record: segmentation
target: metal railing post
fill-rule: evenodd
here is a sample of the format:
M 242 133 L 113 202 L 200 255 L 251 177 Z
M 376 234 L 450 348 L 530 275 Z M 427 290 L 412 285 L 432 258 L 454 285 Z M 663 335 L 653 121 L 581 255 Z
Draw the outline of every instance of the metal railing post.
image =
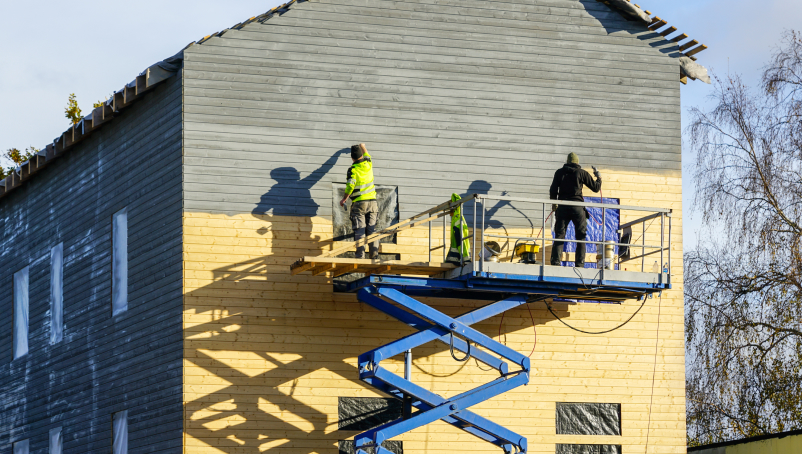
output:
M 546 231 L 545 233 L 546 213 L 546 205 L 544 202 L 542 206 L 543 207 L 542 212 L 542 231 L 541 229 L 542 235 L 541 245 L 542 251 L 542 266 L 546 266 L 545 249 L 545 239 Z M 514 250 L 513 253 L 514 256 Z
M 669 283 L 671 280 L 671 214 L 669 214 L 668 217 L 668 269 Z
M 663 283 L 662 280 L 664 261 L 664 222 L 665 216 L 662 212 L 660 217 L 661 221 L 661 233 L 660 244 L 661 248 L 660 255 L 659 272 L 661 276 L 660 282 Z
M 642 267 L 641 272 L 645 272 L 645 241 L 646 227 L 645 220 L 642 224 L 642 255 L 641 254 L 642 262 Z
M 447 243 L 446 237 L 447 239 L 446 231 L 446 218 L 449 216 L 445 215 L 447 216 L 443 216 L 443 262 L 446 262 L 447 258 L 447 255 L 449 247 Z
M 474 273 L 477 271 L 477 259 L 478 253 L 476 247 L 476 239 L 477 235 L 476 224 L 477 199 L 475 198 L 473 200 L 474 205 L 472 214 L 473 226 L 472 233 L 471 231 L 473 249 L 471 253 L 472 265 L 472 269 Z
M 601 242 L 599 246 L 602 250 L 602 263 L 601 261 L 602 268 L 599 272 L 600 280 L 600 284 L 603 283 L 606 266 L 606 249 L 605 245 L 606 237 L 606 209 L 602 207 L 602 231 Z
M 431 263 L 432 261 L 432 221 L 428 221 L 428 262 Z
M 485 252 L 485 202 L 483 198 L 481 204 L 482 209 L 481 228 L 482 235 L 481 236 L 480 246 L 482 249 L 482 253 L 480 267 L 480 271 L 484 272 Z

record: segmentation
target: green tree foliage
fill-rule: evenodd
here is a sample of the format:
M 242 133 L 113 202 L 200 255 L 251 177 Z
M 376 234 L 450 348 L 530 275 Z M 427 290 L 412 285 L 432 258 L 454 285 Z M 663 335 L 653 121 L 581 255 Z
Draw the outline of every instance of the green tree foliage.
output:
M 110 99 L 113 95 L 114 94 L 110 94 L 105 100 L 95 102 L 93 105 L 93 108 L 97 108 L 103 106 L 108 99 Z
M 711 111 L 692 110 L 692 122 L 686 131 L 696 154 L 695 183 L 697 188 L 695 207 L 712 231 L 696 249 L 686 254 L 685 304 L 686 308 L 688 441 L 692 446 L 802 428 L 802 34 L 789 31 L 764 72 L 760 90 L 750 90 L 737 75 L 716 81 L 715 106 Z
M 22 151 L 16 148 L 9 149 L 1 155 L 7 165 L 9 161 L 14 165 L 4 168 L 0 165 L 0 179 L 6 178 L 19 165 L 27 161 L 40 151 L 40 150 L 32 146 Z
M 73 93 L 69 95 L 67 108 L 65 106 L 65 117 L 70 121 L 70 125 L 77 124 L 82 118 L 82 111 L 78 105 L 75 93 Z

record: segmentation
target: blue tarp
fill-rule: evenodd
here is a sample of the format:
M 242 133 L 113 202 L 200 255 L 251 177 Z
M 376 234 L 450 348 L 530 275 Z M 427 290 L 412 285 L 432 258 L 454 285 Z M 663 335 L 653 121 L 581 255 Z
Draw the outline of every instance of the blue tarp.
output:
M 618 230 L 620 223 L 620 210 L 616 209 L 605 209 L 605 241 L 610 241 L 619 242 Z M 602 208 L 587 208 L 590 215 L 588 222 L 588 232 L 587 241 L 601 241 L 602 235 Z M 585 268 L 596 268 L 595 254 L 597 254 L 597 245 L 593 244 L 588 244 L 586 248 L 586 259 Z M 620 205 L 620 199 L 592 197 L 584 197 L 585 203 L 599 203 Z M 566 239 L 576 239 L 574 226 L 573 223 L 569 223 L 566 233 Z M 576 252 L 576 243 L 564 243 L 564 252 Z M 561 262 L 565 266 L 573 266 L 573 262 Z M 617 245 L 615 248 L 615 255 L 619 254 Z M 554 230 L 551 235 L 556 236 Z M 589 256 L 594 254 L 594 258 Z

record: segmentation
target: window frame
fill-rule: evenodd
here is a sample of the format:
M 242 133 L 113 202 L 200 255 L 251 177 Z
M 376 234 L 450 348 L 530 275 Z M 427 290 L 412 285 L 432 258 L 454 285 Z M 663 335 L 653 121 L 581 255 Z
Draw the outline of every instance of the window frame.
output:
M 128 273 L 129 269 L 128 264 L 129 260 L 128 247 L 128 217 L 129 213 L 127 205 L 112 214 L 111 245 L 111 312 L 112 318 L 128 311 Z M 117 249 L 118 229 L 117 216 L 124 216 L 124 257 L 118 260 Z M 116 274 L 119 268 L 124 268 L 124 274 L 118 277 Z M 123 300 L 117 300 L 120 296 Z

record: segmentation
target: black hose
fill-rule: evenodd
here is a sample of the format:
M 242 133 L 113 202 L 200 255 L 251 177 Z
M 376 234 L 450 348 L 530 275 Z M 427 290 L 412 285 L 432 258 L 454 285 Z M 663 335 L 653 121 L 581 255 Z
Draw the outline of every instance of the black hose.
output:
M 471 342 L 466 339 L 467 346 L 468 346 L 466 355 L 461 359 L 456 357 L 454 350 L 454 335 L 452 331 L 450 339 L 450 352 L 453 359 L 458 362 L 465 362 L 469 360 L 471 356 Z

